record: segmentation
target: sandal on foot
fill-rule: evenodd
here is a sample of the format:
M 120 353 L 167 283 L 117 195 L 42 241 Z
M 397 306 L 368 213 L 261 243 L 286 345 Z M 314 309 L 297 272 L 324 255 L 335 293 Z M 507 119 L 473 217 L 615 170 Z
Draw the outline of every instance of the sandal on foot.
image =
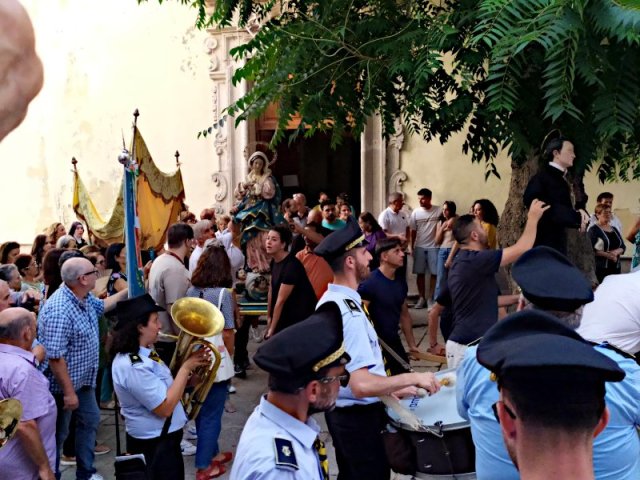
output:
M 219 477 L 226 473 L 226 467 L 219 462 L 215 462 L 205 469 L 196 471 L 196 480 L 207 480 Z
M 213 459 L 211 464 L 212 466 L 216 463 L 221 464 L 225 464 L 231 461 L 233 457 L 233 453 L 228 451 L 224 452 L 221 452 Z

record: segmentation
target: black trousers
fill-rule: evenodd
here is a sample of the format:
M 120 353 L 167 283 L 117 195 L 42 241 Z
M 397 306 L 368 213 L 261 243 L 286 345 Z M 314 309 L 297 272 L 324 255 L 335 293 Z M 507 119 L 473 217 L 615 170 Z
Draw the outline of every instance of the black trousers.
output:
M 131 454 L 144 454 L 147 467 L 147 478 L 150 480 L 167 480 L 184 479 L 184 465 L 180 445 L 183 433 L 182 429 L 169 434 L 162 438 L 144 439 L 137 439 L 127 434 L 126 437 L 126 444 L 127 452 Z
M 390 468 L 388 463 L 381 433 L 387 423 L 387 419 L 384 407 L 381 402 L 368 405 L 337 408 L 330 412 L 326 412 L 325 416 L 329 431 L 332 437 L 339 469 L 338 480 L 390 480 Z
M 245 316 L 240 327 L 236 331 L 234 343 L 234 364 L 241 369 L 244 370 L 249 366 L 249 357 L 247 347 L 249 339 L 249 330 L 251 327 L 251 317 Z

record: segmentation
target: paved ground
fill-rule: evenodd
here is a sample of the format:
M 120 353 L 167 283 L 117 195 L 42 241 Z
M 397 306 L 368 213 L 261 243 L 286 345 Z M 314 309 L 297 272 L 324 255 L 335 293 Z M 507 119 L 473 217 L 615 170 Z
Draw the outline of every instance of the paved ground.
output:
M 230 402 L 236 410 L 234 413 L 225 412 L 223 419 L 223 429 L 220 440 L 220 446 L 223 451 L 235 451 L 244 424 L 266 390 L 267 374 L 253 365 L 248 372 L 248 378 L 244 380 L 238 379 L 232 381 L 238 392 L 230 396 Z M 99 473 L 107 479 L 114 479 L 113 465 L 115 448 L 115 428 L 113 412 L 107 411 L 102 411 L 98 436 L 99 442 L 109 445 L 113 450 L 108 454 L 96 457 L 96 466 Z M 427 309 L 417 310 L 410 310 L 414 323 L 414 334 L 421 350 L 426 350 L 428 342 L 425 338 Z M 331 478 L 336 478 L 337 474 L 332 444 L 322 415 L 316 415 L 316 419 L 321 423 L 330 459 L 331 471 Z M 195 479 L 194 456 L 185 457 L 186 479 Z M 432 363 L 422 361 L 411 363 L 419 371 L 432 371 L 437 370 L 437 366 Z M 73 480 L 75 476 L 75 467 L 64 467 L 62 480 Z M 250 340 L 249 347 L 250 353 L 254 352 L 258 345 Z M 124 443 L 124 429 L 121 423 L 121 437 Z M 398 475 L 394 479 L 405 479 L 410 477 Z M 228 473 L 219 478 L 225 479 L 229 478 Z

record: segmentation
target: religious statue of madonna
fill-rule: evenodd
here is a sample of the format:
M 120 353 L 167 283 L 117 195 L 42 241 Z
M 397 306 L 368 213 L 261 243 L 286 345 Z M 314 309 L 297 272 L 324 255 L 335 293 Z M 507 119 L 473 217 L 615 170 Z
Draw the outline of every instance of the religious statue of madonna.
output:
M 245 181 L 239 183 L 235 191 L 235 195 L 239 202 L 230 212 L 235 215 L 235 222 L 240 223 L 241 233 L 241 244 L 246 256 L 248 266 L 253 272 L 269 272 L 269 260 L 266 254 L 264 238 L 268 230 L 273 226 L 285 222 L 280 210 L 281 194 L 279 186 L 272 174 L 266 154 L 258 150 L 249 157 L 248 162 L 249 171 Z

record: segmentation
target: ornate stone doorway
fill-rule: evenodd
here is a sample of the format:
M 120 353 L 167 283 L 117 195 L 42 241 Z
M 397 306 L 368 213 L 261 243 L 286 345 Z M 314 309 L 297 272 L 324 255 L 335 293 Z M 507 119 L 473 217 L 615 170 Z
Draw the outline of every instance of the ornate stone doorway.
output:
M 408 176 L 400 170 L 400 152 L 403 140 L 402 127 L 398 124 L 397 133 L 385 142 L 379 117 L 373 115 L 360 139 L 348 139 L 342 148 L 332 153 L 324 149 L 325 141 L 320 137 L 307 144 L 301 144 L 290 151 L 289 161 L 284 154 L 273 167 L 284 189 L 301 190 L 309 194 L 309 204 L 315 203 L 317 192 L 326 188 L 332 196 L 345 190 L 353 195 L 352 202 L 357 209 L 370 211 L 376 215 L 387 206 L 387 194 L 392 191 L 402 191 L 402 185 Z M 247 175 L 246 159 L 253 150 L 256 141 L 270 139 L 269 129 L 252 122 L 244 122 L 236 127 L 232 118 L 224 121 L 212 134 L 218 165 L 213 177 L 212 203 L 219 212 L 228 212 L 234 203 L 233 188 Z M 247 30 L 231 29 L 211 29 L 205 44 L 206 51 L 210 57 L 209 75 L 212 81 L 212 110 L 214 122 L 220 122 L 225 107 L 243 96 L 249 87 L 244 81 L 234 86 L 231 80 L 236 65 L 228 53 L 230 49 L 247 41 L 252 37 Z M 342 171 L 348 172 L 344 179 L 338 177 Z M 291 177 L 285 178 L 290 175 L 299 175 L 297 180 Z M 282 148 L 287 148 L 287 143 L 283 142 Z M 325 157 L 324 165 L 319 157 Z M 318 151 L 310 151 L 313 147 Z

